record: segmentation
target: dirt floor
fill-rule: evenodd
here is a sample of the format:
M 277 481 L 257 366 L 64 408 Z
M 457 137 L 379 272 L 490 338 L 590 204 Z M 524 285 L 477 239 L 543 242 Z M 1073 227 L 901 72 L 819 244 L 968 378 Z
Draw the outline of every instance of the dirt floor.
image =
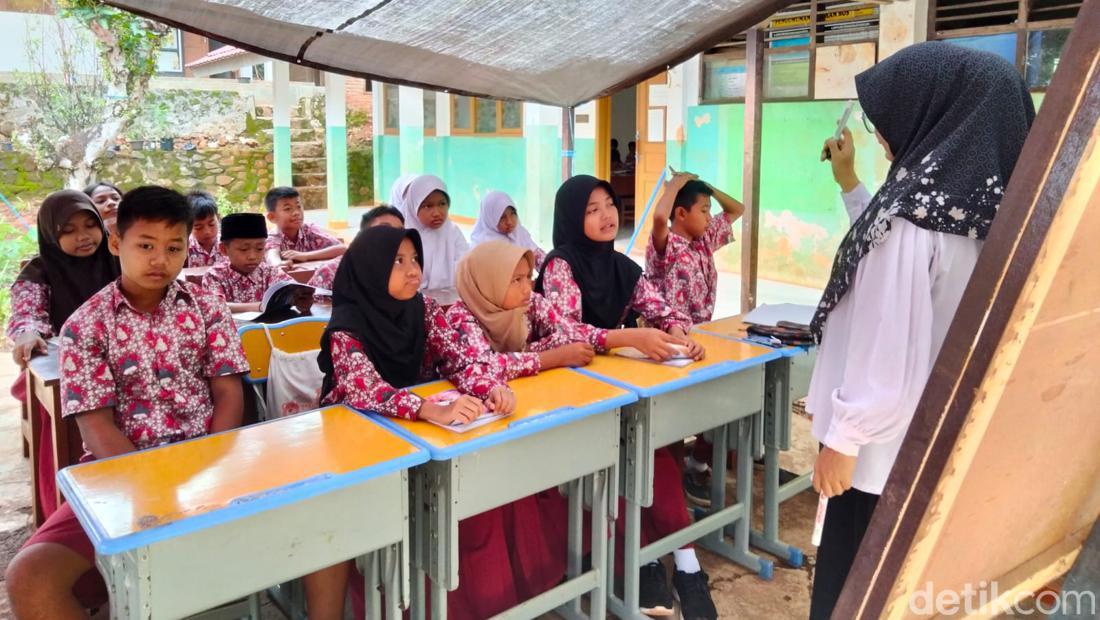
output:
M 812 582 L 813 551 L 810 542 L 816 499 L 811 492 L 803 494 L 784 504 L 781 513 L 781 535 L 786 542 L 799 546 L 808 553 L 805 565 L 797 569 L 788 568 L 777 557 L 774 579 L 767 581 L 716 556 L 700 551 L 701 560 L 710 577 L 714 597 L 721 617 L 778 620 L 802 620 L 808 616 L 810 587 Z M 29 535 L 30 508 L 29 463 L 22 456 L 19 403 L 8 395 L 7 389 L 17 377 L 17 369 L 6 352 L 0 352 L 0 453 L 0 566 L 5 567 Z M 783 468 L 796 472 L 809 471 L 817 447 L 809 434 L 809 421 L 795 415 L 793 433 L 793 450 L 782 457 Z M 274 606 L 265 601 L 262 617 L 273 619 L 283 618 Z M 0 594 L 0 618 L 12 618 L 6 594 Z M 757 471 L 757 497 L 754 503 L 757 526 L 760 522 L 759 471 Z

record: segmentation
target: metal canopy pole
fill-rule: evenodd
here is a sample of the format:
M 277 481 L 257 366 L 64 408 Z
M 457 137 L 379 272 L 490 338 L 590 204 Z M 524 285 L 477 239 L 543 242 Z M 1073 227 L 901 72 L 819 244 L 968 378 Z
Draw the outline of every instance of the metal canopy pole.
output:
M 572 105 L 562 108 L 562 181 L 570 179 L 573 175 L 574 145 L 575 123 L 575 109 Z
M 753 28 L 747 32 L 746 70 L 750 73 L 746 83 L 744 113 L 743 182 L 742 201 L 746 209 L 742 220 L 741 276 L 741 299 L 740 312 L 744 314 L 755 308 L 757 301 L 757 288 L 760 206 L 759 202 L 761 141 L 761 124 L 763 93 L 763 65 L 764 37 L 760 28 Z

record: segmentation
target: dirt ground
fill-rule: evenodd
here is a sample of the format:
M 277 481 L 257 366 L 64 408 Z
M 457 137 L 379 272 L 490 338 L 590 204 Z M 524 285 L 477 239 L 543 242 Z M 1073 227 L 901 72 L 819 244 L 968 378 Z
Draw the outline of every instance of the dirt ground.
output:
M 808 555 L 804 566 L 797 569 L 790 568 L 777 558 L 774 579 L 767 581 L 716 556 L 700 550 L 701 561 L 710 578 L 715 601 L 721 617 L 778 620 L 802 620 L 808 616 L 810 587 L 812 583 L 813 549 L 810 542 L 816 499 L 812 493 L 805 493 L 785 503 L 781 512 L 781 535 L 785 541 L 801 547 Z M 0 566 L 5 567 L 30 534 L 30 509 L 29 462 L 22 457 L 19 403 L 8 395 L 7 389 L 17 377 L 17 369 L 6 352 L 0 352 L 0 446 Z M 793 431 L 793 450 L 782 457 L 783 468 L 796 472 L 809 471 L 816 447 L 809 433 L 809 421 L 796 416 Z M 283 617 L 270 602 L 265 601 L 262 617 L 274 620 Z M 0 593 L 0 618 L 12 618 L 6 593 Z M 755 510 L 757 527 L 760 522 L 759 471 L 757 471 Z

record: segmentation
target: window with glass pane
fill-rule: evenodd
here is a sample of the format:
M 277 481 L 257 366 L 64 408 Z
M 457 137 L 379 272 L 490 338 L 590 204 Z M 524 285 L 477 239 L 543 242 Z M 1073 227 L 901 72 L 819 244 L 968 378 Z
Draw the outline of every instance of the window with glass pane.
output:
M 497 129 L 497 106 L 496 101 L 478 98 L 475 102 L 476 106 L 476 120 L 475 133 L 496 133 Z
M 463 96 L 453 96 L 452 127 L 456 130 L 464 130 L 468 132 L 472 130 L 471 113 L 472 102 L 470 97 Z
M 999 34 L 943 39 L 949 43 L 973 49 L 994 53 L 1006 59 L 1014 65 L 1016 64 L 1016 33 L 1003 33 Z
M 743 58 L 723 57 L 704 58 L 703 91 L 703 101 L 709 101 L 739 99 L 743 98 L 745 94 L 746 76 L 745 62 Z
M 1026 70 L 1026 77 L 1029 88 L 1044 88 L 1048 86 L 1057 67 L 1064 46 L 1069 35 L 1070 29 L 1053 29 L 1029 32 L 1028 37 L 1028 44 Z
M 512 101 L 506 101 L 501 104 L 502 110 L 502 129 L 507 130 L 517 130 L 522 129 L 522 102 Z
M 433 91 L 423 91 L 423 124 L 425 131 L 429 131 L 434 132 L 436 128 L 436 93 Z
M 798 98 L 807 97 L 809 93 L 809 50 L 771 53 L 765 54 L 764 81 L 764 96 L 768 99 Z
M 385 84 L 383 88 L 383 105 L 384 127 L 388 130 L 399 130 L 399 90 L 397 86 L 389 84 Z
M 181 51 L 181 35 L 178 29 L 173 29 L 169 35 L 165 38 L 164 42 L 159 51 L 157 59 L 157 73 L 182 73 L 183 69 Z

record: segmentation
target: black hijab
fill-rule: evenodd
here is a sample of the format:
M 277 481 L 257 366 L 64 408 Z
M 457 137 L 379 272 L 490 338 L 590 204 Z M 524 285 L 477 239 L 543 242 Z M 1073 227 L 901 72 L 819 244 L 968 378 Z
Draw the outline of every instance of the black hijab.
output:
M 39 254 L 30 260 L 18 275 L 16 279 L 47 285 L 50 289 L 49 319 L 55 334 L 59 332 L 64 323 L 85 301 L 121 275 L 118 260 L 109 253 L 107 233 L 97 210 L 89 197 L 77 190 L 65 190 L 52 193 L 44 200 L 38 212 L 37 223 Z M 102 241 L 91 256 L 77 257 L 66 254 L 61 248 L 58 242 L 61 232 L 71 217 L 84 210 L 95 218 L 103 232 Z
M 987 235 L 1035 114 L 1032 99 L 1015 66 L 999 56 L 938 41 L 917 44 L 904 49 L 855 77 L 857 90 L 863 111 L 895 154 L 887 178 L 861 216 L 854 222 L 837 251 L 830 278 L 810 327 L 818 341 L 828 315 L 846 293 L 862 258 L 888 238 L 892 218 L 899 217 L 927 230 L 982 239 Z
M 347 332 L 363 344 L 367 356 L 386 382 L 397 388 L 405 388 L 418 382 L 426 345 L 424 297 L 419 293 L 408 301 L 400 301 L 389 295 L 388 284 L 396 256 L 403 239 L 410 239 L 416 248 L 418 261 L 423 267 L 422 246 L 417 230 L 378 226 L 359 231 L 342 259 L 333 280 L 333 309 L 330 321 L 322 337 L 318 363 L 325 376 L 321 394 L 326 396 L 334 384 L 331 344 L 331 335 L 336 332 Z
M 553 258 L 561 258 L 568 263 L 582 296 L 582 319 L 584 323 L 607 329 L 621 326 L 625 313 L 627 325 L 637 316 L 633 311 L 626 312 L 643 269 L 630 258 L 614 249 L 614 242 L 595 242 L 584 234 L 585 211 L 592 191 L 601 186 L 612 198 L 617 208 L 621 213 L 621 202 L 608 182 L 586 175 L 579 175 L 565 181 L 556 193 L 553 235 L 554 248 L 548 255 L 543 264 L 548 265 Z M 536 291 L 543 292 L 543 273 L 536 282 Z

